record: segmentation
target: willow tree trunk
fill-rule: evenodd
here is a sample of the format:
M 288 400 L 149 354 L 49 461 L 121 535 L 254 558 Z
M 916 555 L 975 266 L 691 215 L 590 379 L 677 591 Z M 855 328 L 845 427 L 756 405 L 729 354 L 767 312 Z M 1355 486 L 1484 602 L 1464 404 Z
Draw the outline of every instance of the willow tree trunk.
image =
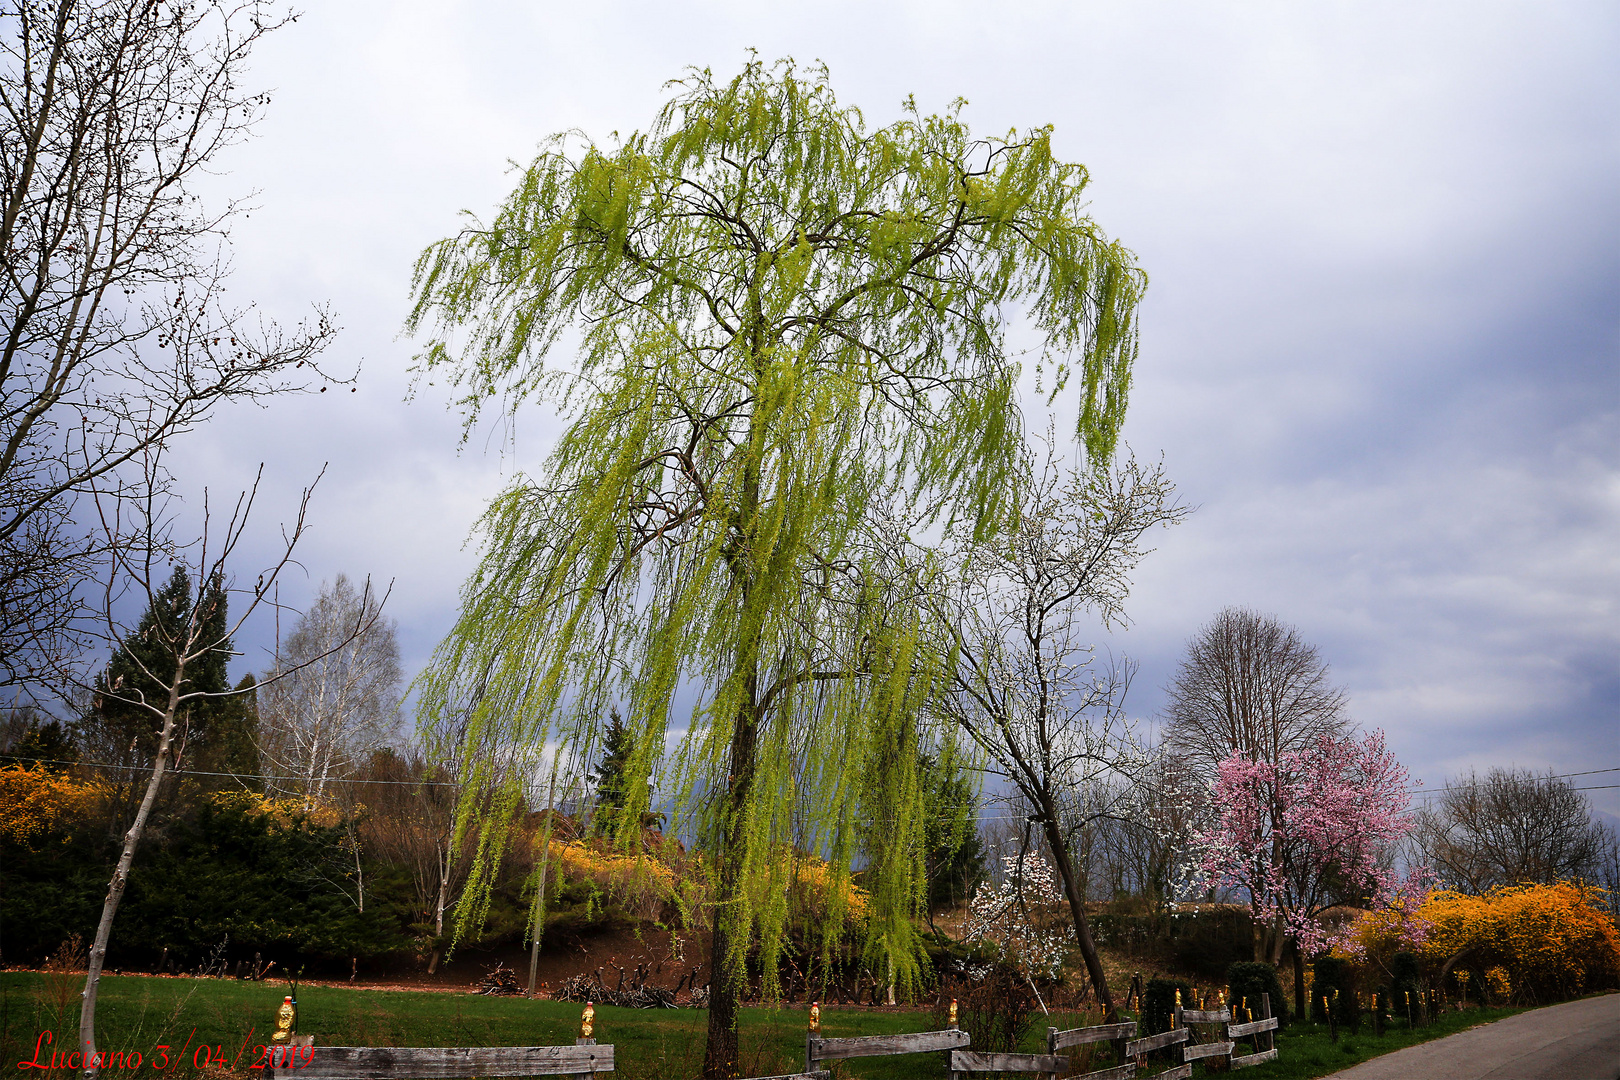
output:
M 758 539 L 756 518 L 760 502 L 760 467 L 756 461 L 745 468 L 734 524 L 732 553 L 728 557 L 728 568 L 739 589 L 739 617 L 745 629 L 737 647 L 734 674 L 742 688 L 729 749 L 727 784 L 716 834 L 716 860 L 719 887 L 714 906 L 706 1048 L 703 1069 L 703 1080 L 730 1080 L 738 1076 L 738 1007 L 747 971 L 743 965 L 732 965 L 727 959 L 739 936 L 745 949 L 751 926 L 739 923 L 736 913 L 742 878 L 747 808 L 757 767 L 759 658 L 757 629 L 748 638 L 754 589 L 754 546 Z M 750 445 L 756 445 L 758 411 L 750 422 Z M 763 366 L 755 362 L 756 386 L 764 377 Z
M 1105 1016 L 1104 1023 L 1117 1023 L 1117 1016 L 1103 966 L 1085 914 L 1085 899 L 1083 886 L 1064 841 L 1053 801 L 1049 797 L 1042 800 L 1045 836 L 1062 882 L 1079 944 L 1094 991 Z
M 737 895 L 741 880 L 746 806 L 756 767 L 758 716 L 754 705 L 757 689 L 757 676 L 749 676 L 747 699 L 740 708 L 730 748 L 730 773 L 716 856 L 719 875 L 719 900 L 714 906 L 714 926 L 710 964 L 711 975 L 706 1053 L 703 1070 L 704 1080 L 731 1080 L 739 1075 L 738 1008 L 747 972 L 739 965 L 733 965 L 727 960 L 736 938 L 746 938 L 751 927 L 737 924 L 735 905 L 726 900 Z
M 170 702 L 164 715 L 159 744 L 145 794 L 131 826 L 125 835 L 120 858 L 114 870 L 92 948 L 89 953 L 87 976 L 83 992 L 79 1028 L 79 1044 L 83 1054 L 83 1072 L 88 1077 L 94 1077 L 98 1070 L 94 1033 L 95 1015 L 99 980 L 103 972 L 112 923 L 126 888 L 133 857 L 159 792 L 174 734 L 180 687 L 184 679 L 184 662 L 177 667 L 170 689 Z

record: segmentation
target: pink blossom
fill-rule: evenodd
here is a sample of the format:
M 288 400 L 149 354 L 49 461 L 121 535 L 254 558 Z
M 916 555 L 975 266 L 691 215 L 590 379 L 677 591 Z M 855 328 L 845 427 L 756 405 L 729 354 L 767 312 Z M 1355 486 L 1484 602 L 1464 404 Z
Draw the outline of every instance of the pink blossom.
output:
M 1319 953 L 1335 943 L 1316 918 L 1347 888 L 1363 892 L 1378 904 L 1420 894 L 1415 878 L 1402 879 L 1390 866 L 1389 853 L 1411 828 L 1407 770 L 1387 751 L 1382 731 L 1374 731 L 1361 740 L 1325 736 L 1309 751 L 1285 753 L 1275 764 L 1235 755 L 1221 762 L 1211 795 L 1217 823 L 1195 838 L 1199 869 L 1210 881 L 1248 893 L 1253 918 L 1270 922 L 1280 916 L 1284 932 L 1307 954 Z M 1413 936 L 1426 932 L 1414 921 L 1408 932 Z

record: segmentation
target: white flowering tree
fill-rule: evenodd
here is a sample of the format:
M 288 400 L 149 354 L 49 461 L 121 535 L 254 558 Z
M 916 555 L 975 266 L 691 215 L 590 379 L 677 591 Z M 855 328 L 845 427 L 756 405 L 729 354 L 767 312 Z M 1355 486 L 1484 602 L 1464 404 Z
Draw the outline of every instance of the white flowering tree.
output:
M 922 590 L 933 616 L 953 645 L 951 673 L 947 688 L 931 700 L 938 718 L 966 735 L 983 756 L 990 772 L 1006 780 L 1029 807 L 1029 822 L 1039 829 L 1097 999 L 1109 1015 L 1115 1009 L 1085 913 L 1085 868 L 1074 856 L 1074 839 L 1090 822 L 1128 814 L 1128 797 L 1149 759 L 1123 709 L 1132 669 L 1128 663 L 1099 666 L 1085 633 L 1123 623 L 1130 572 L 1147 552 L 1142 539 L 1152 526 L 1176 523 L 1186 515 L 1161 467 L 1143 467 L 1133 458 L 1112 467 L 1067 471 L 1049 457 L 1043 470 L 1026 460 L 1012 487 L 1015 506 L 1009 526 L 992 538 L 962 537 L 931 565 L 937 587 Z
M 987 881 L 977 888 L 970 903 L 969 920 L 966 937 L 970 943 L 987 942 L 995 946 L 1003 958 L 1021 970 L 1034 989 L 1034 975 L 1055 979 L 1060 973 L 1066 953 L 1076 942 L 1074 927 L 1068 918 L 1063 892 L 1049 863 L 1041 857 L 1021 853 L 1002 856 L 1003 874 L 1000 882 Z

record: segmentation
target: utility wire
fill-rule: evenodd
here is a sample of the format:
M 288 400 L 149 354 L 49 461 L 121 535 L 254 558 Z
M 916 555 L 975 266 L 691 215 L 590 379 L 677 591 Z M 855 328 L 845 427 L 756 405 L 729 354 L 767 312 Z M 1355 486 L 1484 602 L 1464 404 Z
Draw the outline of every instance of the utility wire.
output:
M 1620 772 L 1620 766 L 1602 769 L 1567 773 L 1544 777 L 1536 777 L 1536 779 L 1554 779 L 1602 774 L 1616 772 Z M 1431 789 L 1422 789 L 1409 793 L 1413 794 L 1436 793 L 1446 791 L 1447 787 Z M 1574 790 L 1599 790 L 1619 785 L 1606 785 L 1598 787 L 1589 787 L 1577 788 Z
M 256 780 L 286 782 L 308 782 L 308 777 L 232 773 L 171 767 L 164 771 L 176 775 L 222 777 L 237 780 Z M 28 757 L 24 755 L 0 754 L 0 757 L 16 761 L 32 761 L 42 764 L 85 767 L 146 773 L 152 769 L 149 765 L 129 766 L 97 762 L 71 761 Z M 403 786 L 411 787 L 428 786 L 460 787 L 460 782 L 453 781 L 359 779 L 329 779 L 328 783 Z M 1603 769 L 1583 771 L 1538 778 L 1543 779 L 1555 779 L 1620 772 L 1620 766 Z M 1020 813 L 1003 815 L 982 815 L 980 820 L 1020 820 L 1028 815 Z M 1620 784 L 1575 787 L 1577 791 L 1620 789 Z M 1443 793 L 1447 788 L 1418 789 L 1409 794 Z

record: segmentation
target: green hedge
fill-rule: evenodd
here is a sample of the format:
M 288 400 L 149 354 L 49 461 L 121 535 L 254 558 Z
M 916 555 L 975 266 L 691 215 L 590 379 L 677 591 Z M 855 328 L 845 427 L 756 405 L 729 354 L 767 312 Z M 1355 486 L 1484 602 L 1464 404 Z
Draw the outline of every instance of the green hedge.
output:
M 1324 999 L 1332 1009 L 1334 1022 L 1340 1027 L 1353 1032 L 1360 1029 L 1360 1012 L 1356 996 L 1357 987 L 1354 969 L 1345 961 L 1326 954 L 1313 961 L 1314 978 L 1310 1011 L 1311 1019 L 1324 1024 L 1329 1020 L 1324 1009 Z
M 1228 999 L 1235 1013 L 1241 1006 L 1244 999 L 1248 1000 L 1248 1007 L 1258 1019 L 1260 1015 L 1260 995 L 1269 994 L 1274 1015 L 1278 1017 L 1280 1026 L 1286 1026 L 1289 1021 L 1287 1002 L 1279 980 L 1277 971 L 1272 965 L 1260 962 L 1240 961 L 1229 966 L 1226 978 L 1228 990 Z
M 1184 1007 L 1190 1007 L 1193 1000 L 1193 987 L 1185 981 L 1160 977 L 1147 980 L 1144 991 L 1143 1006 L 1143 1022 L 1146 1029 L 1145 1034 L 1155 1034 L 1170 1029 L 1176 1002 L 1176 991 L 1180 991 Z

